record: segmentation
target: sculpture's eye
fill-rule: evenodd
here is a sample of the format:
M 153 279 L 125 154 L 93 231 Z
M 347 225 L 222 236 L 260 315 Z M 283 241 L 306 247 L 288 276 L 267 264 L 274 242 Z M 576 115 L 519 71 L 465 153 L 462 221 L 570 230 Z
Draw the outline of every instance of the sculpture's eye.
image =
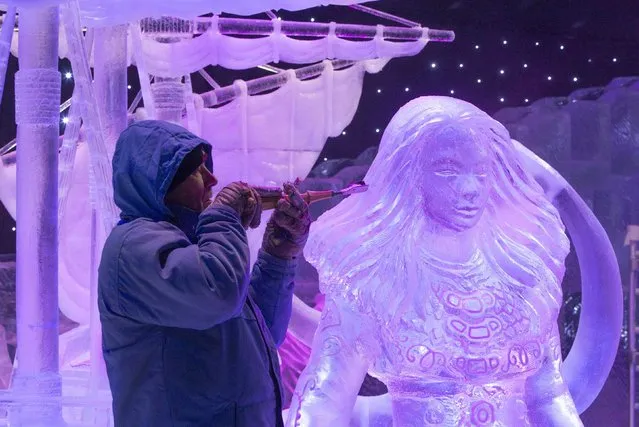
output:
M 435 173 L 437 176 L 446 177 L 458 176 L 458 171 L 450 169 L 444 169 L 446 170 L 441 170 L 435 171 Z

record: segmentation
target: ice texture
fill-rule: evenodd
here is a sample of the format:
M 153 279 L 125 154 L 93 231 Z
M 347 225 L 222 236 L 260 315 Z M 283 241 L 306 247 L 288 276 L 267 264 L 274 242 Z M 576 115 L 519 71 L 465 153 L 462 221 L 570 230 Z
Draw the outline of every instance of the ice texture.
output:
M 546 164 L 510 138 L 506 128 L 473 105 L 448 97 L 421 97 L 410 102 L 397 112 L 386 129 L 377 155 L 365 178 L 370 187 L 369 192 L 348 198 L 314 222 L 304 256 L 318 269 L 321 289 L 328 299 L 315 337 L 310 362 L 298 382 L 289 413 L 288 426 L 347 426 L 366 371 L 388 385 L 394 427 L 419 425 L 470 426 L 582 425 L 568 387 L 586 379 L 583 370 L 593 358 L 593 349 L 582 347 L 570 369 L 573 376 L 567 381 L 562 374 L 562 361 L 557 318 L 562 299 L 561 286 L 569 244 L 559 211 L 552 202 L 573 201 L 574 190 Z M 588 276 L 606 272 L 615 291 L 600 308 L 620 311 L 619 271 L 609 265 L 611 248 L 604 234 L 593 242 L 599 245 L 606 265 Z M 594 371 L 580 398 L 586 407 L 598 392 L 610 365 Z M 573 214 L 575 225 L 583 217 L 594 219 L 583 202 L 573 209 L 566 205 L 559 209 Z M 583 230 L 573 225 L 583 236 L 603 230 L 590 223 Z M 608 332 L 614 333 L 619 316 L 614 316 Z M 598 333 L 592 327 L 580 337 L 583 346 L 585 335 Z M 592 297 L 592 288 L 584 291 Z

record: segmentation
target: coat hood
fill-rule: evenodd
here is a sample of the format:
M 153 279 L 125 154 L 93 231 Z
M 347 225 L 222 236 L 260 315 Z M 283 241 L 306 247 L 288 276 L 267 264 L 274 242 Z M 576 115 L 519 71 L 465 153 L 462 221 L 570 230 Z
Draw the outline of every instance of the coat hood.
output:
M 158 221 L 170 219 L 173 215 L 164 200 L 171 183 L 181 163 L 187 154 L 199 146 L 203 146 L 209 154 L 206 165 L 212 173 L 211 144 L 175 123 L 152 120 L 134 123 L 122 132 L 117 142 L 112 162 L 114 199 L 121 212 L 121 219 L 147 218 Z

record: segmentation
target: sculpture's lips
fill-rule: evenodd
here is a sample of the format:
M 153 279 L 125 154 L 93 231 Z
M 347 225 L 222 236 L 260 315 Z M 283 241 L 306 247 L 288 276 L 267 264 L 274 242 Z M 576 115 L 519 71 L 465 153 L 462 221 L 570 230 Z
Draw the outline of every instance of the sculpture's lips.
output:
M 479 207 L 459 207 L 455 209 L 458 213 L 464 216 L 472 216 L 476 215 L 479 211 Z

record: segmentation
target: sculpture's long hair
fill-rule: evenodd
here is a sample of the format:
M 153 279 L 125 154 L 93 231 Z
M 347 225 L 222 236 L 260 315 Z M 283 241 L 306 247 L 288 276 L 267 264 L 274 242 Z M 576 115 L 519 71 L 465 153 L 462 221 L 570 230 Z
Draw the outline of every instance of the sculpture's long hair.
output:
M 479 223 L 478 248 L 505 284 L 523 289 L 539 285 L 547 291 L 551 306 L 558 307 L 561 302 L 561 279 L 565 271 L 564 261 L 569 249 L 569 243 L 558 213 L 545 197 L 542 188 L 520 165 L 508 132 L 502 125 L 473 105 L 457 99 L 445 97 L 422 97 L 409 102 L 396 113 L 384 133 L 378 153 L 365 178 L 370 187 L 367 192 L 350 197 L 323 215 L 313 224 L 305 253 L 307 259 L 319 272 L 321 291 L 331 297 L 346 298 L 382 321 L 396 318 L 417 300 L 415 296 L 428 291 L 428 262 L 424 261 L 423 254 L 428 252 L 429 242 L 421 239 L 427 218 L 422 207 L 424 202 L 420 189 L 424 167 L 429 155 L 429 142 L 451 126 L 466 133 L 478 143 L 484 143 L 493 152 L 492 185 L 487 206 Z

